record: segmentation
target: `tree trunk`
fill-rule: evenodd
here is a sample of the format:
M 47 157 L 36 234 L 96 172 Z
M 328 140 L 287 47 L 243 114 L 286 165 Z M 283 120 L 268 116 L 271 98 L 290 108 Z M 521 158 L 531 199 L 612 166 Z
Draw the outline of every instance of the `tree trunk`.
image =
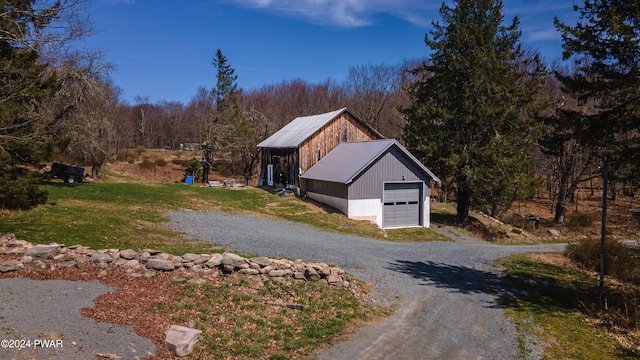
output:
M 457 223 L 464 228 L 468 223 L 470 204 L 470 196 L 469 192 L 464 184 L 461 186 L 459 186 L 457 193 Z
M 555 211 L 554 222 L 558 224 L 564 224 L 567 209 L 567 205 L 571 192 L 569 189 L 569 182 L 568 177 L 564 172 L 560 177 L 558 185 L 558 192 Z
M 101 165 L 99 164 L 93 164 L 91 170 L 91 176 L 93 179 L 97 179 L 98 175 L 99 175 L 99 171 L 101 167 Z
M 567 200 L 563 201 L 559 198 L 556 204 L 554 222 L 558 224 L 564 224 L 566 215 L 566 201 Z

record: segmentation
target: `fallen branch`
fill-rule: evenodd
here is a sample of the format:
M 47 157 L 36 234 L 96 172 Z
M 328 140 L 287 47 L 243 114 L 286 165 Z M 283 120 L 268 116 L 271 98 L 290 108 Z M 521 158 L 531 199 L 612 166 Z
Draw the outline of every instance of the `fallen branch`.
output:
M 301 304 L 287 303 L 282 303 L 266 302 L 266 304 L 271 305 L 281 306 L 292 309 L 297 310 L 303 310 L 305 309 L 305 305 Z

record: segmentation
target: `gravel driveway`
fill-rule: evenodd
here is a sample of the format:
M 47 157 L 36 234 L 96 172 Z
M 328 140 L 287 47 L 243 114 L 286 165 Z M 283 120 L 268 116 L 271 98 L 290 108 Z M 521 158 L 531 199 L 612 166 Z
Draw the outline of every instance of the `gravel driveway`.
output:
M 508 291 L 502 277 L 491 265 L 493 260 L 513 253 L 562 251 L 565 245 L 509 246 L 491 245 L 458 233 L 449 228 L 434 226 L 435 230 L 445 232 L 457 242 L 397 243 L 323 232 L 307 226 L 285 221 L 259 219 L 254 217 L 216 212 L 181 211 L 169 212 L 170 226 L 193 237 L 219 245 L 229 250 L 278 258 L 282 257 L 323 262 L 341 267 L 358 278 L 377 284 L 376 299 L 381 306 L 398 305 L 395 314 L 381 323 L 364 327 L 348 339 L 318 354 L 318 359 L 513 359 L 521 356 L 517 347 L 515 327 L 505 319 L 503 311 L 496 302 L 496 294 Z M 535 359 L 539 355 L 534 349 L 527 357 Z

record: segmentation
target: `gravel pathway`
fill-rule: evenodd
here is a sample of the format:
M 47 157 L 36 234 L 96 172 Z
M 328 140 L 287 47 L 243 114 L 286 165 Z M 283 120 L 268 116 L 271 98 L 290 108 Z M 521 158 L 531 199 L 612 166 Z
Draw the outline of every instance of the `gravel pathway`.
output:
M 138 336 L 130 326 L 117 326 L 107 323 L 97 323 L 92 319 L 81 316 L 80 309 L 93 307 L 95 298 L 116 288 L 97 282 L 54 280 L 41 281 L 21 278 L 0 279 L 0 337 L 2 344 L 0 351 L 0 359 L 60 359 L 71 360 L 96 359 L 98 354 L 110 354 L 122 359 L 139 359 L 155 352 L 157 347 L 151 340 Z M 47 342 L 41 340 L 52 340 Z
M 564 245 L 500 246 L 487 244 L 445 227 L 434 225 L 434 229 L 454 238 L 457 242 L 396 243 L 319 231 L 311 227 L 286 221 L 260 219 L 248 216 L 209 211 L 168 212 L 171 227 L 193 237 L 219 245 L 228 250 L 277 258 L 282 257 L 323 262 L 341 267 L 358 278 L 377 284 L 376 300 L 383 306 L 398 305 L 394 315 L 380 324 L 364 327 L 348 339 L 318 354 L 319 359 L 510 359 L 521 357 L 517 346 L 514 326 L 505 319 L 503 311 L 496 302 L 497 294 L 505 295 L 508 291 L 503 279 L 491 263 L 497 258 L 516 253 L 562 251 Z M 540 355 L 533 351 L 527 357 L 536 358 Z

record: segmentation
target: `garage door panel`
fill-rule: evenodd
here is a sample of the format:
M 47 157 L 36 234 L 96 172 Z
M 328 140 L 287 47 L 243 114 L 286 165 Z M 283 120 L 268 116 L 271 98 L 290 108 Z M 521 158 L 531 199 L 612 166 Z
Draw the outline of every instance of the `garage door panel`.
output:
M 422 183 L 386 183 L 384 187 L 383 218 L 383 227 L 395 227 L 420 226 L 420 196 Z

